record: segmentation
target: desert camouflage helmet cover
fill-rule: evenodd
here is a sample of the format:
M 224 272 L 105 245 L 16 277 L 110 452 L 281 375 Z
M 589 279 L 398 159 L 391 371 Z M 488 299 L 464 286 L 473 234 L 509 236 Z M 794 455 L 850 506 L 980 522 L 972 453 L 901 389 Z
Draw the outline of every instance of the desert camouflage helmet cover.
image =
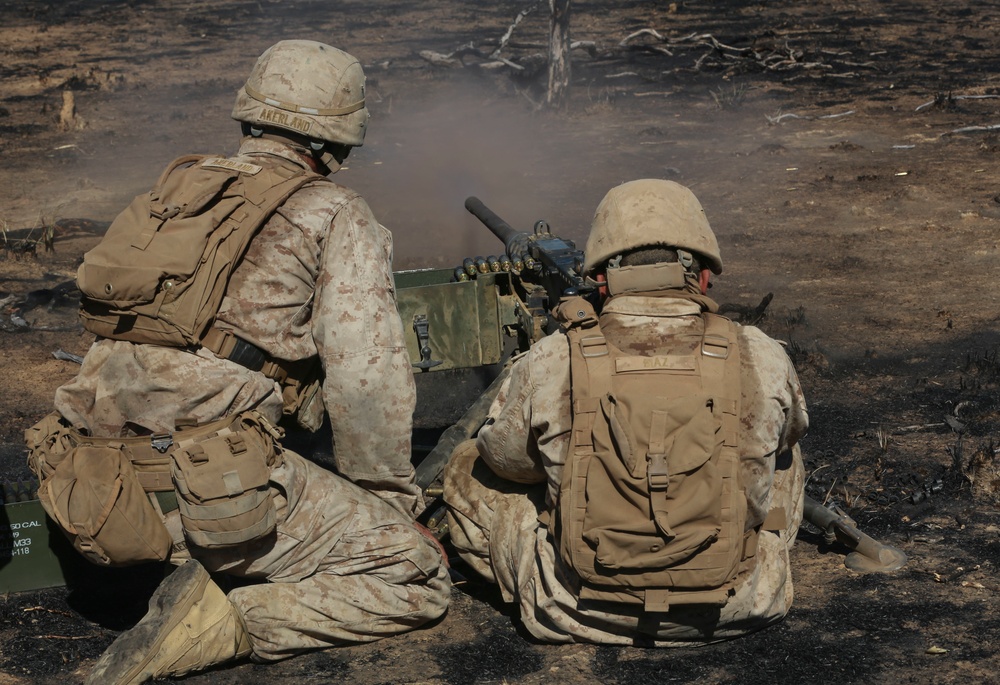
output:
M 365 104 L 365 76 L 358 60 L 346 52 L 319 42 L 304 40 L 287 40 L 276 43 L 259 57 L 244 86 L 238 91 L 232 114 L 233 119 L 254 125 L 288 130 L 312 139 L 352 146 L 361 146 L 364 140 L 369 114 Z
M 722 261 L 717 241 L 699 201 L 689 189 L 672 181 L 653 179 L 642 179 L 625 183 L 610 190 L 603 199 L 596 210 L 585 251 L 584 271 L 588 274 L 611 258 L 637 248 L 659 245 L 682 249 L 697 254 L 715 274 L 722 273 Z

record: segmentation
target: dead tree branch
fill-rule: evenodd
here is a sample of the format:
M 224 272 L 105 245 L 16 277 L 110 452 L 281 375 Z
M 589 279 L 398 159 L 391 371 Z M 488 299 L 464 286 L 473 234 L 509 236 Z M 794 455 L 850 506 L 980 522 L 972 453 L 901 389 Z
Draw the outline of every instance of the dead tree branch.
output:
M 779 123 L 785 119 L 822 120 L 823 119 L 835 119 L 855 114 L 855 110 L 850 110 L 840 113 L 818 116 L 806 115 L 800 115 L 792 113 L 785 113 L 774 116 L 766 115 L 764 116 L 772 126 Z
M 975 132 L 986 132 L 1000 130 L 1000 124 L 993 124 L 995 125 L 977 126 L 971 126 L 963 127 L 947 132 L 941 135 L 948 135 Z
M 935 98 L 916 107 L 914 111 L 918 112 L 932 105 L 945 106 L 951 104 L 955 101 L 970 99 L 993 99 L 1000 98 L 1000 95 L 993 94 L 977 95 L 954 95 L 950 93 L 946 94 L 940 93 Z
M 526 8 L 518 13 L 512 24 L 508 28 L 499 41 L 498 47 L 489 56 L 494 59 L 498 58 L 501 52 L 507 45 L 510 40 L 515 29 L 527 15 L 533 12 L 537 5 Z
M 519 41 L 514 38 L 519 31 L 538 31 L 537 18 L 527 22 L 542 0 L 522 9 L 499 37 L 479 44 L 468 43 L 448 53 L 426 50 L 420 51 L 419 56 L 434 66 L 446 68 L 475 68 L 485 71 L 504 70 L 516 75 L 522 86 L 532 79 L 537 97 L 543 67 L 548 66 L 544 101 L 551 105 L 563 99 L 570 82 L 573 50 L 586 52 L 590 59 L 580 55 L 573 58 L 585 69 L 603 69 L 618 78 L 625 75 L 647 82 L 661 82 L 681 72 L 696 73 L 711 71 L 725 76 L 750 72 L 764 72 L 774 74 L 787 84 L 805 78 L 858 78 L 864 71 L 878 68 L 874 51 L 859 55 L 843 49 L 832 49 L 813 44 L 795 44 L 795 36 L 831 33 L 818 30 L 771 32 L 745 38 L 745 45 L 734 45 L 710 33 L 696 32 L 678 36 L 654 27 L 641 28 L 603 45 L 594 41 L 571 41 L 569 35 L 569 10 L 571 0 L 547 0 L 550 9 L 549 42 L 543 45 L 535 38 Z

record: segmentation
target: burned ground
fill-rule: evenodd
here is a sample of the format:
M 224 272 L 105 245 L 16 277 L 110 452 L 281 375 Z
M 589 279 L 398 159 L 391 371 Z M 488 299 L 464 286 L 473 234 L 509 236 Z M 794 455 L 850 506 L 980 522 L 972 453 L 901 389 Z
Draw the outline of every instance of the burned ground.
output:
M 244 665 L 190 678 L 185 682 L 528 683 L 1000 682 L 997 566 L 1000 562 L 1000 347 L 997 249 L 1000 238 L 1000 42 L 996 4 L 913 2 L 574 2 L 573 39 L 592 43 L 574 52 L 571 98 L 561 113 L 542 109 L 546 3 L 294 1 L 6 0 L 0 35 L 0 227 L 4 228 L 0 283 L 3 394 L 0 398 L 0 476 L 9 483 L 26 479 L 20 433 L 49 410 L 54 389 L 72 377 L 76 364 L 53 358 L 54 350 L 83 355 L 90 340 L 76 325 L 68 283 L 82 254 L 132 196 L 147 189 L 170 158 L 190 152 L 233 152 L 239 131 L 228 116 L 233 94 L 260 51 L 278 39 L 300 37 L 329 41 L 358 55 L 368 72 L 371 136 L 336 179 L 360 191 L 396 237 L 396 268 L 450 266 L 499 246 L 461 207 L 466 195 L 476 195 L 521 230 L 544 217 L 558 233 L 582 242 L 594 208 L 611 185 L 638 177 L 673 178 L 696 190 L 719 237 L 726 265 L 712 292 L 734 317 L 747 317 L 787 344 L 809 400 L 812 428 L 804 443 L 811 496 L 839 503 L 871 534 L 905 550 L 911 562 L 893 576 L 858 575 L 843 567 L 843 551 L 805 528 L 793 554 L 796 602 L 785 622 L 735 642 L 682 650 L 535 645 L 494 591 L 470 580 L 457 585 L 450 614 L 427 630 L 370 645 L 333 650 L 269 666 Z M 113 637 L 141 614 L 157 569 L 88 574 L 76 587 L 0 597 L 0 683 L 78 682 Z M 519 11 L 534 5 L 499 55 L 524 68 L 481 68 Z M 455 407 L 436 407 L 424 393 L 420 420 L 429 427 Z M 435 66 L 421 50 L 445 57 L 472 42 L 475 49 L 452 54 L 453 66 Z M 769 292 L 774 296 L 763 314 L 753 311 Z

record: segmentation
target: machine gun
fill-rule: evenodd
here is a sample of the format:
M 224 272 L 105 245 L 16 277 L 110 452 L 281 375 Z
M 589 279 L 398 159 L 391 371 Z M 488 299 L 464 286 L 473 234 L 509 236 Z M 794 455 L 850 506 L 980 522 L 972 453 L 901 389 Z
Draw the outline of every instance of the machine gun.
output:
M 513 277 L 510 292 L 517 301 L 515 307 L 521 315 L 518 319 L 518 350 L 524 350 L 541 337 L 552 332 L 554 325 L 550 312 L 562 296 L 596 294 L 594 285 L 581 276 L 584 255 L 573 242 L 553 235 L 545 221 L 537 221 L 533 234 L 518 232 L 475 197 L 468 197 L 464 206 L 504 243 L 506 253 L 504 258 L 468 259 L 454 271 L 456 282 L 467 282 L 485 274 L 508 273 Z M 888 572 L 897 570 L 906 565 L 906 555 L 899 549 L 880 543 L 859 530 L 854 522 L 842 511 L 830 509 L 804 494 L 804 519 L 820 530 L 828 544 L 839 542 L 852 550 L 844 562 L 847 567 L 859 572 Z M 456 423 L 443 433 L 437 445 L 417 467 L 417 481 L 431 497 L 440 494 L 437 482 L 454 448 L 462 441 L 474 437 L 486 420 L 489 409 L 508 371 L 508 366 Z M 443 537 L 446 533 L 441 509 L 431 514 L 430 525 Z

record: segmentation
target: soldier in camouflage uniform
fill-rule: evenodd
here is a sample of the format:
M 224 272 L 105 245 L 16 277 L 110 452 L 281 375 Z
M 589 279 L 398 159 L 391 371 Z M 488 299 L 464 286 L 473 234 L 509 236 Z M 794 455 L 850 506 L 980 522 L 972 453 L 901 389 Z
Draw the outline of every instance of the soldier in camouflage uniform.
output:
M 356 192 L 322 179 L 298 189 L 263 226 L 230 281 L 216 323 L 276 359 L 294 361 L 318 357 L 323 369 L 322 397 L 332 425 L 338 476 L 287 450 L 269 478 L 277 515 L 276 535 L 236 547 L 210 550 L 186 545 L 176 510 L 164 516 L 174 542 L 170 561 L 183 563 L 163 582 L 151 600 L 149 614 L 134 628 L 118 637 L 98 662 L 87 683 L 138 683 L 154 677 L 176 676 L 242 657 L 270 662 L 312 649 L 373 640 L 411 630 L 445 613 L 450 590 L 447 571 L 436 546 L 418 530 L 413 519 L 424 507 L 409 458 L 415 390 L 396 305 L 391 270 L 391 236 Z M 57 391 L 55 407 L 76 428 L 106 437 L 171 433 L 179 416 L 202 425 L 253 408 L 276 425 L 282 415 L 282 389 L 273 379 L 211 352 L 101 339 L 92 346 L 77 378 Z M 369 116 L 364 103 L 364 76 L 358 60 L 335 48 L 311 41 L 282 41 L 264 52 L 237 96 L 232 118 L 242 122 L 244 137 L 234 161 L 256 165 L 296 165 L 326 174 L 337 171 L 352 147 L 362 145 Z M 223 592 L 206 571 L 265 581 Z M 317 425 L 321 416 L 315 411 L 305 422 Z
M 575 389 L 571 386 L 571 346 L 562 331 L 543 339 L 516 362 L 476 440 L 459 445 L 445 473 L 444 491 L 452 540 L 461 557 L 486 579 L 498 584 L 505 600 L 519 605 L 521 618 L 531 634 L 543 641 L 659 646 L 675 646 L 731 638 L 766 626 L 784 617 L 793 599 L 788 551 L 794 541 L 803 510 L 803 467 L 797 443 L 808 429 L 806 407 L 794 369 L 781 346 L 752 326 L 735 326 L 740 353 L 740 405 L 738 429 L 738 473 L 746 498 L 746 533 L 759 531 L 755 557 L 741 567 L 723 605 L 680 604 L 652 614 L 637 604 L 581 600 L 581 580 L 561 556 L 557 511 L 573 442 Z M 680 341 L 702 337 L 702 312 L 716 310 L 716 304 L 705 295 L 710 269 L 719 274 L 722 266 L 717 244 L 699 202 L 688 189 L 668 181 L 640 180 L 611 189 L 598 209 L 586 249 L 585 272 L 601 282 L 611 267 L 682 261 L 686 269 L 682 285 L 657 290 L 647 283 L 642 292 L 611 293 L 600 311 L 599 324 L 604 336 L 627 354 L 652 356 Z M 762 526 L 769 512 L 783 512 L 779 525 Z

